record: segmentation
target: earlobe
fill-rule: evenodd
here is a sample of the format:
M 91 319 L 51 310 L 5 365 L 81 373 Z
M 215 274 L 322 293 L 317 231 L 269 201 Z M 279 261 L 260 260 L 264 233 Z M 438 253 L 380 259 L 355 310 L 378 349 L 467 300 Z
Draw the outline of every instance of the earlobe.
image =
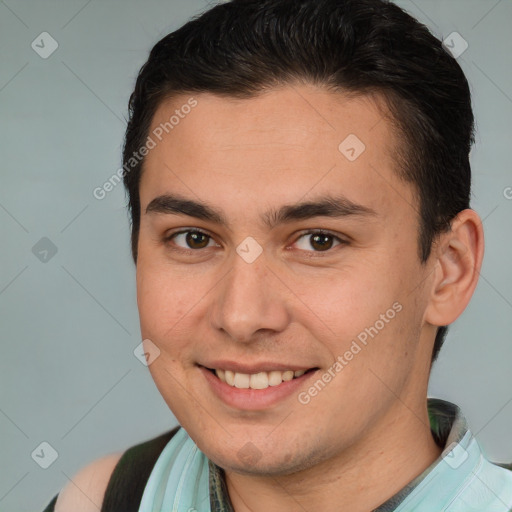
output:
M 429 303 L 426 309 L 424 317 L 425 321 L 436 326 L 448 325 L 456 320 L 464 310 L 469 302 L 477 285 L 484 252 L 484 239 L 482 223 L 480 218 L 474 210 L 466 209 L 459 213 L 452 222 L 450 231 L 440 235 L 435 254 L 436 264 Z

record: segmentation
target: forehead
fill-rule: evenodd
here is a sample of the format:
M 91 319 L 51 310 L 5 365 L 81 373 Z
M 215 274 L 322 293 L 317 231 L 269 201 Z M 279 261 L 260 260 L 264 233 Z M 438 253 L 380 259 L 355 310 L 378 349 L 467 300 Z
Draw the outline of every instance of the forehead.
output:
M 154 195 L 164 192 L 178 192 L 182 195 L 209 198 L 229 204 L 241 203 L 250 196 L 252 205 L 291 202 L 334 189 L 355 202 L 372 205 L 375 210 L 396 207 L 397 196 L 408 202 L 413 202 L 411 187 L 398 179 L 394 170 L 396 165 L 392 156 L 396 143 L 394 132 L 382 99 L 375 96 L 352 97 L 310 86 L 287 86 L 280 89 L 271 90 L 249 99 L 238 99 L 206 93 L 176 96 L 161 103 L 153 118 L 149 134 L 156 144 L 146 157 L 141 184 L 141 206 L 147 205 Z

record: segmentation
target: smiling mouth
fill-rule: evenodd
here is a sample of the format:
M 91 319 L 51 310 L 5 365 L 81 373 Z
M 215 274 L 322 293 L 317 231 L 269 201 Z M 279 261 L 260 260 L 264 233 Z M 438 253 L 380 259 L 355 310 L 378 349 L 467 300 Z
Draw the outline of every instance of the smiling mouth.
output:
M 253 374 L 247 374 L 236 372 L 229 370 L 216 369 L 206 368 L 212 373 L 222 382 L 232 387 L 243 389 L 250 389 L 261 390 L 278 386 L 285 382 L 300 378 L 304 375 L 317 370 L 319 368 L 312 368 L 308 370 L 295 370 L 261 372 Z

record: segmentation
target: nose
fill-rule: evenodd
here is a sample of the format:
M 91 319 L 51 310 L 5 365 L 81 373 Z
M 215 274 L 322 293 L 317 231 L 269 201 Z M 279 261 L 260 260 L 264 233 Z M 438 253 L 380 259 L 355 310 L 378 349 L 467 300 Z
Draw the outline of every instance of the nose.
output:
M 260 337 L 282 332 L 290 322 L 290 313 L 286 303 L 287 296 L 285 287 L 266 264 L 266 260 L 263 254 L 258 257 L 256 261 L 247 264 L 238 254 L 234 254 L 231 268 L 216 287 L 211 306 L 211 325 L 217 330 L 222 331 L 235 341 L 243 343 L 248 343 Z

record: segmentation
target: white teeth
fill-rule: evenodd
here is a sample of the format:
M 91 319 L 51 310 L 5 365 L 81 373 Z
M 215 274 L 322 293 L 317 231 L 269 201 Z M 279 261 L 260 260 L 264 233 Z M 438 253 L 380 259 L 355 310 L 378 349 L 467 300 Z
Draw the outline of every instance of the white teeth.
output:
M 250 375 L 246 374 L 238 373 L 236 372 L 234 375 L 234 386 L 238 388 L 244 389 L 248 389 L 250 386 Z
M 230 385 L 230 386 L 234 386 L 234 372 L 227 370 L 225 372 L 225 379 L 226 383 Z
M 266 389 L 269 385 L 269 381 L 268 376 L 266 372 L 261 372 L 256 374 L 252 374 L 250 377 L 250 387 L 253 389 Z
M 277 386 L 284 382 L 290 381 L 303 375 L 307 371 L 303 370 L 296 370 L 298 371 L 288 370 L 283 372 L 279 371 L 261 372 L 254 374 L 246 374 L 225 370 L 219 369 L 214 371 L 218 378 L 229 385 L 241 389 L 265 389 L 271 386 Z
M 282 383 L 282 372 L 278 371 L 270 371 L 268 375 L 268 381 L 270 386 L 276 386 Z
M 283 381 L 288 381 L 292 380 L 294 376 L 294 372 L 290 370 L 288 371 L 283 372 L 282 377 Z

